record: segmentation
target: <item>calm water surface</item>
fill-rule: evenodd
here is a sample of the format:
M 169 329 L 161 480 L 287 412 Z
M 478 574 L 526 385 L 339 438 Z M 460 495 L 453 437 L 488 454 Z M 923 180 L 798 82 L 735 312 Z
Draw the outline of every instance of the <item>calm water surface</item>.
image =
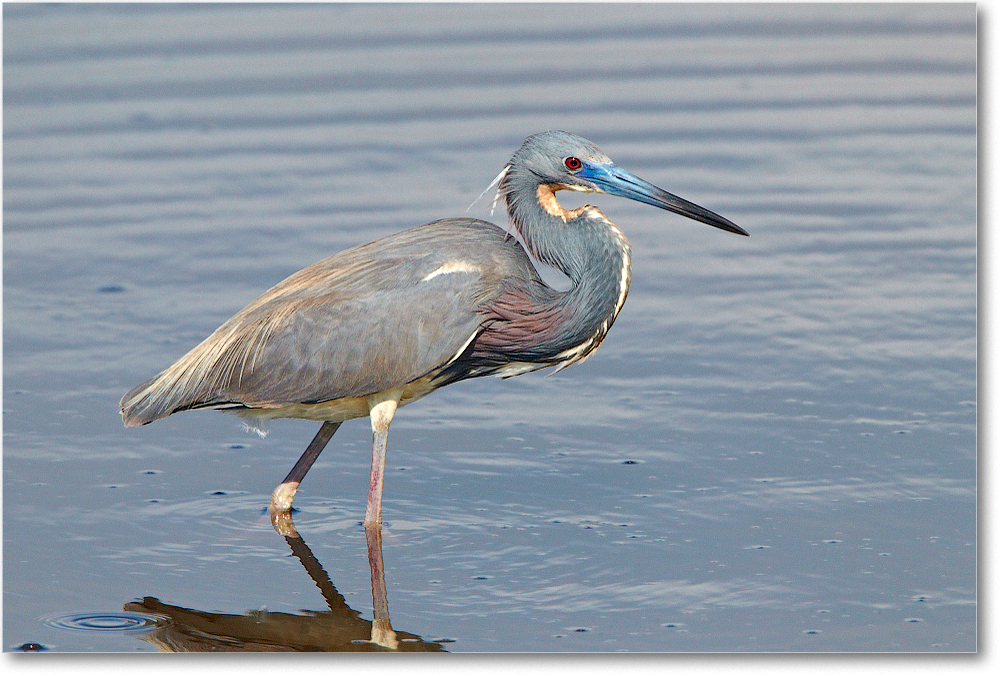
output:
M 976 649 L 976 18 L 974 5 L 630 6 L 164 6 L 4 5 L 3 437 L 4 483 L 4 649 L 35 643 L 51 651 L 367 649 L 374 606 L 363 516 L 371 441 L 367 421 L 345 424 L 301 487 L 294 523 L 302 539 L 278 537 L 263 511 L 269 495 L 317 429 L 313 422 L 277 421 L 266 440 L 244 432 L 235 418 L 212 412 L 185 413 L 140 429 L 122 429 L 117 403 L 124 392 L 174 361 L 236 311 L 283 277 L 336 251 L 442 216 L 490 217 L 487 198 L 465 212 L 527 135 L 553 127 L 579 132 L 638 175 L 730 218 L 754 234 L 748 241 L 630 201 L 592 198 L 630 237 L 635 258 L 628 302 L 599 353 L 558 375 L 460 383 L 401 411 L 393 425 L 385 499 L 384 574 L 392 626 L 408 649 L 471 651 L 970 651 Z

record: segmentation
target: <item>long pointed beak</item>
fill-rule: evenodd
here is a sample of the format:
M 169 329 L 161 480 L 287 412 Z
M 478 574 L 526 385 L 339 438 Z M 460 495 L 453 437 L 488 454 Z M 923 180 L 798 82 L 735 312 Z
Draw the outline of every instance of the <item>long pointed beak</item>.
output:
M 589 181 L 605 193 L 631 199 L 664 209 L 706 224 L 718 228 L 744 236 L 750 236 L 747 231 L 723 217 L 711 211 L 665 191 L 612 163 L 584 162 L 584 167 L 576 172 L 576 176 Z

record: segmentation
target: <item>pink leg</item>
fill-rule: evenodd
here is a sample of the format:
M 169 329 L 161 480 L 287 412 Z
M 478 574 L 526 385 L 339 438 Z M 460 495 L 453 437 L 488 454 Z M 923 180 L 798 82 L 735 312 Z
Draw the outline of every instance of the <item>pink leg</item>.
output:
M 381 508 L 388 430 L 375 431 L 373 437 L 373 446 L 371 472 L 367 503 L 366 514 L 364 524 L 381 524 Z
M 371 420 L 373 431 L 373 445 L 370 481 L 364 524 L 381 524 L 381 509 L 388 431 L 389 426 L 398 404 L 402 389 L 381 393 L 370 398 L 369 403 Z
M 380 524 L 370 524 L 365 526 L 366 536 L 371 573 L 373 601 L 373 617 L 371 642 L 394 650 L 398 648 L 399 642 L 396 634 L 390 624 L 382 556 L 381 529 Z

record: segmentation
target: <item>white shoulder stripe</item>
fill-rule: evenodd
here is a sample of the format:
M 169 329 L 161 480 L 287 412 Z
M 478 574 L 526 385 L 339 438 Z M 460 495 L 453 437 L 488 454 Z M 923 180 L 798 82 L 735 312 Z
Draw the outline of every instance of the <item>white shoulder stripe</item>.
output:
M 421 281 L 428 281 L 440 275 L 459 273 L 476 273 L 481 272 L 481 268 L 465 261 L 451 261 L 441 266 L 423 278 Z

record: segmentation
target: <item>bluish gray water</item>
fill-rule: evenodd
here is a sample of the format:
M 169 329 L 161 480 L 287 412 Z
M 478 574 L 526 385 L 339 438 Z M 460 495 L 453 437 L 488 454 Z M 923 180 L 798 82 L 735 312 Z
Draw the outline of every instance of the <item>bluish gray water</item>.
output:
M 93 629 L 128 624 L 138 601 L 261 622 L 261 607 L 305 636 L 302 617 L 333 621 L 335 588 L 352 622 L 372 619 L 371 579 L 361 520 L 368 478 L 370 427 L 361 420 L 343 426 L 301 487 L 294 524 L 329 579 L 327 588 L 310 576 L 261 510 L 316 429 L 315 423 L 278 420 L 265 440 L 244 432 L 235 418 L 212 412 L 184 413 L 139 429 L 122 429 L 117 402 L 126 390 L 167 366 L 253 298 L 294 271 L 339 250 L 439 217 L 490 214 L 487 198 L 465 212 L 527 135 L 553 127 L 571 130 L 596 142 L 623 167 L 746 227 L 749 241 L 623 199 L 591 198 L 629 235 L 635 256 L 630 297 L 603 347 L 585 363 L 553 375 L 467 382 L 445 389 L 397 414 L 390 440 L 383 551 L 392 627 L 451 651 L 969 651 L 976 649 L 976 18 L 974 5 L 446 5 L 4 5 L 4 288 L 3 293 L 4 649 L 35 643 L 55 652 L 185 649 L 167 621 L 157 633 Z

